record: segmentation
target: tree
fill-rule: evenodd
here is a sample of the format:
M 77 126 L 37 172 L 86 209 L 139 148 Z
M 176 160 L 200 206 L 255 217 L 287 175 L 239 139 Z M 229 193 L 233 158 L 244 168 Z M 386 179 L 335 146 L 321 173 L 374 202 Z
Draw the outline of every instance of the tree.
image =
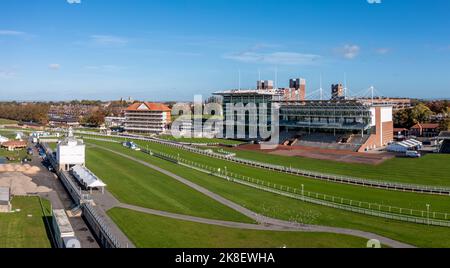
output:
M 99 109 L 94 109 L 96 110 L 93 110 L 84 118 L 83 123 L 87 125 L 92 126 L 98 127 L 105 123 L 105 113 L 103 110 Z
M 450 129 L 450 118 L 446 118 L 440 122 L 439 125 L 439 129 L 442 131 L 449 131 Z
M 427 106 L 422 103 L 419 103 L 411 109 L 411 115 L 410 113 L 411 118 L 414 123 L 423 123 L 429 121 L 431 116 L 434 114 Z
M 395 111 L 393 115 L 394 121 L 394 125 L 397 127 L 404 127 L 408 128 L 412 126 L 413 124 L 410 114 L 411 109 L 404 109 L 396 111 Z

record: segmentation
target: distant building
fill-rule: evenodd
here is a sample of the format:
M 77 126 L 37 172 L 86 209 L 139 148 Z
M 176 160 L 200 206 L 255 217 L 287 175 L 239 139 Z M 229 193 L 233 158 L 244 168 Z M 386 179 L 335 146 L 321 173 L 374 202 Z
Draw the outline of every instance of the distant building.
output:
M 27 143 L 26 141 L 18 140 L 11 140 L 9 141 L 8 141 L 1 143 L 1 147 L 5 148 L 9 151 L 13 151 L 19 149 L 23 149 L 27 147 Z
M 10 141 L 9 140 L 9 139 L 0 135 L 0 144 L 4 142 Z
M 79 121 L 77 118 L 73 117 L 51 117 L 49 120 L 49 125 L 53 127 L 79 127 L 80 125 Z
M 306 80 L 302 78 L 299 78 L 295 79 L 290 79 L 289 84 L 289 89 L 285 90 L 284 94 L 286 100 L 291 100 L 304 101 L 306 98 Z
M 167 130 L 169 125 L 171 121 L 171 109 L 167 106 L 163 104 L 159 103 L 142 102 L 138 102 L 131 105 L 125 111 L 125 120 L 124 127 L 125 131 L 131 132 L 144 133 L 161 133 Z
M 11 211 L 11 205 L 10 198 L 11 200 L 10 193 L 10 188 L 4 187 L 0 187 L 0 213 L 6 213 Z
M 410 128 L 410 135 L 420 137 L 434 137 L 438 136 L 440 132 L 439 125 L 440 124 L 434 123 L 427 123 L 421 124 L 419 123 Z
M 274 88 L 274 82 L 271 80 L 260 80 L 258 81 L 257 82 L 257 90 L 273 90 Z
M 125 123 L 126 119 L 125 117 L 119 117 L 107 116 L 109 117 L 105 117 L 105 126 L 108 127 L 123 127 Z
M 85 166 L 85 145 L 83 141 L 76 139 L 73 135 L 71 128 L 69 131 L 68 137 L 66 138 L 57 145 L 56 159 L 59 166 L 59 170 L 68 171 L 73 167 L 77 165 Z
M 331 89 L 331 99 L 334 100 L 338 100 L 345 99 L 345 95 L 344 88 L 342 84 L 332 84 Z
M 392 98 L 382 97 L 378 97 L 373 99 L 369 98 L 360 98 L 359 100 L 363 102 L 371 103 L 372 104 L 385 105 L 389 105 L 393 106 L 393 110 L 396 111 L 404 109 L 407 109 L 412 107 L 412 103 L 411 99 L 407 98 Z

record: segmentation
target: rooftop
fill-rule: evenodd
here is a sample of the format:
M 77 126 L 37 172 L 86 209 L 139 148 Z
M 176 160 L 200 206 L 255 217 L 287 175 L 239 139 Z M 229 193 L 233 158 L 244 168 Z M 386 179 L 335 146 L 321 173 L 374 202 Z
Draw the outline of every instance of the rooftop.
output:
M 10 198 L 10 189 L 6 187 L 0 187 L 0 202 L 9 202 Z
M 410 128 L 415 129 L 421 129 L 419 128 L 432 129 L 439 128 L 439 124 L 435 123 L 422 123 L 424 124 L 419 123 Z
M 127 111 L 146 111 L 144 110 L 153 111 L 171 111 L 171 110 L 167 105 L 160 103 L 142 102 L 138 102 L 129 106 L 126 110 Z
M 82 184 L 89 188 L 93 188 L 104 187 L 107 185 L 102 181 L 94 174 L 86 168 L 78 165 L 72 168 L 72 170 L 73 174 L 78 181 Z

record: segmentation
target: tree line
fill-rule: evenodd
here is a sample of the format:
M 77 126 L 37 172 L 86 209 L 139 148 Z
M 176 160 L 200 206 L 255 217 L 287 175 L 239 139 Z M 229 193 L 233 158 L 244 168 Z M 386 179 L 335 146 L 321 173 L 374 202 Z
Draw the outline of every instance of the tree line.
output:
M 448 130 L 450 126 L 450 105 L 449 101 L 445 100 L 444 101 L 440 101 L 420 102 L 416 103 L 412 108 L 399 110 L 394 113 L 394 125 L 397 127 L 402 127 L 409 128 L 413 126 L 418 123 L 440 123 L 440 130 Z M 440 115 L 440 117 L 436 117 L 436 115 Z
M 0 103 L 0 118 L 8 119 L 23 122 L 43 124 L 48 124 L 48 112 L 51 105 L 44 103 L 23 103 L 9 102 L 7 103 Z

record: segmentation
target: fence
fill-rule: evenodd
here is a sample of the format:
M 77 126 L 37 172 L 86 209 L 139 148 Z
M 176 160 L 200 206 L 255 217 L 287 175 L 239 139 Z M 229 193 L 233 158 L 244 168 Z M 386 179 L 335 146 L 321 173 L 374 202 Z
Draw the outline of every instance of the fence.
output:
M 222 178 L 226 180 L 269 192 L 300 200 L 311 203 L 339 209 L 358 213 L 390 219 L 422 224 L 450 227 L 450 215 L 447 213 L 426 211 L 411 209 L 366 202 L 353 200 L 324 194 L 307 191 L 300 189 L 271 183 L 261 180 L 214 168 L 178 157 L 169 154 L 153 151 L 142 150 L 142 152 L 173 162 L 177 162 L 181 165 L 195 170 Z
M 293 175 L 311 178 L 314 179 L 338 183 L 355 185 L 367 187 L 399 191 L 419 193 L 441 195 L 450 195 L 450 188 L 446 187 L 438 187 L 414 184 L 409 184 L 374 180 L 347 176 L 341 176 L 304 170 L 295 168 L 276 165 L 255 161 L 232 156 L 227 156 L 207 150 L 203 150 L 176 142 L 152 138 L 146 138 L 133 135 L 129 135 L 125 136 L 115 136 L 119 138 L 129 138 L 143 141 L 152 142 L 168 146 L 219 159 L 246 165 L 270 170 Z M 111 141 L 118 142 L 110 138 L 108 139 L 100 139 L 103 141 Z M 93 134 L 99 136 L 107 136 L 101 134 Z M 89 135 L 94 135 L 91 133 L 83 133 Z

